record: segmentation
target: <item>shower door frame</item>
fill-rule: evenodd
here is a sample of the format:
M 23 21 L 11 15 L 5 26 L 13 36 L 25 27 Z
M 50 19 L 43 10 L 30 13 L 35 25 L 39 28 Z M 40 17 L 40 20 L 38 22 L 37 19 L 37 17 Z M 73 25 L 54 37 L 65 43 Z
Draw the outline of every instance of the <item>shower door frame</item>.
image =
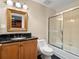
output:
M 52 45 L 53 46 L 59 48 L 59 49 L 63 49 L 63 45 L 62 46 L 61 48 L 50 43 L 49 39 L 50 39 L 50 33 L 49 32 L 50 32 L 50 20 L 51 18 L 61 15 L 63 16 L 63 14 L 58 14 L 58 15 L 52 16 L 48 18 L 48 44 Z M 62 35 L 61 42 L 62 42 L 62 44 L 63 44 L 63 27 L 61 31 L 61 35 Z M 62 19 L 63 19 L 63 18 Z M 63 22 L 63 21 L 62 21 Z M 61 25 L 61 24 L 60 24 Z M 61 27 L 61 26 L 60 26 Z

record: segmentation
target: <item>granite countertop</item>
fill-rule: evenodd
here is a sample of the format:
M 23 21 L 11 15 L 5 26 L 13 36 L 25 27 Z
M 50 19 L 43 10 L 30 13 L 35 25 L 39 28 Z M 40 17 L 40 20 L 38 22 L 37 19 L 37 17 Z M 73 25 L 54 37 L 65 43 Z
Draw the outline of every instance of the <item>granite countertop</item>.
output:
M 19 42 L 23 41 L 34 40 L 39 39 L 35 37 L 31 37 L 33 38 L 27 38 L 15 39 L 15 38 L 4 41 L 0 41 L 0 44 L 4 44 L 8 43 Z

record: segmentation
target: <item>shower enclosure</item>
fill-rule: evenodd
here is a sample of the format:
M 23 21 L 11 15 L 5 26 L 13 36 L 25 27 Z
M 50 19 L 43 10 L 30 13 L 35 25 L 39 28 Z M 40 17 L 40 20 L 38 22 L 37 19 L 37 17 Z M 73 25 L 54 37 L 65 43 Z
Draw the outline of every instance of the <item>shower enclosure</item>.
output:
M 50 44 L 56 47 L 61 48 L 61 49 L 73 54 L 77 56 L 79 56 L 79 8 L 77 8 L 72 10 L 71 10 L 63 13 L 59 15 L 54 16 L 49 18 L 48 23 L 48 32 L 49 44 Z

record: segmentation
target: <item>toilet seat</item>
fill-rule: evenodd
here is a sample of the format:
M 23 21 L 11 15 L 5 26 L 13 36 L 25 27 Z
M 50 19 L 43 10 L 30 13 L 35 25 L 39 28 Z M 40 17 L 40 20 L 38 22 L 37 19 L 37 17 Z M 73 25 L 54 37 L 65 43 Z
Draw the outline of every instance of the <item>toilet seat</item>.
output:
M 43 50 L 43 51 L 48 52 L 52 52 L 53 51 L 52 48 L 48 47 L 44 47 Z
M 53 55 L 53 49 L 49 47 L 43 47 L 42 49 L 42 53 L 45 55 L 50 56 L 48 55 Z

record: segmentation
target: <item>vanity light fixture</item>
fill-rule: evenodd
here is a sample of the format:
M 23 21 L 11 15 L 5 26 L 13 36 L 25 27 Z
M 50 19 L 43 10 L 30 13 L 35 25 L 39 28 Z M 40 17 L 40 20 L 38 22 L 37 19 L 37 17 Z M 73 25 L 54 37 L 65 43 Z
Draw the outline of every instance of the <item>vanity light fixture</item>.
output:
M 8 0 L 4 2 L 7 4 L 7 5 L 12 7 L 13 6 L 19 8 L 28 9 L 28 6 L 26 4 L 22 4 L 19 2 L 13 2 L 12 0 Z
M 24 4 L 23 7 L 23 9 L 28 9 L 28 6 Z
M 17 2 L 16 1 L 15 5 L 17 8 L 21 8 L 21 3 Z
M 7 5 L 9 6 L 13 6 L 13 1 L 11 0 L 7 0 Z

